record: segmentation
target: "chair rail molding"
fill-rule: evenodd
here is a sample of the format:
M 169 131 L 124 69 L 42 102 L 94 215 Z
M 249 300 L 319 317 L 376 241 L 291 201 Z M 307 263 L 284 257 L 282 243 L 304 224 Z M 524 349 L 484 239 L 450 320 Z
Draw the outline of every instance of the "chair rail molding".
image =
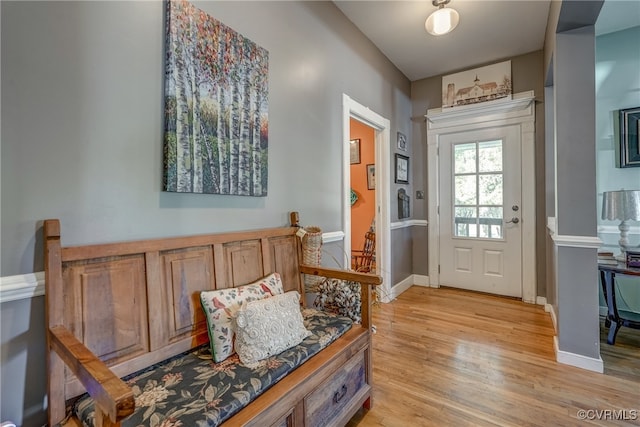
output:
M 2 303 L 35 297 L 45 295 L 45 280 L 44 271 L 19 275 L 0 277 L 0 303 Z
M 410 227 L 414 226 L 418 226 L 427 227 L 428 225 L 428 221 L 426 220 L 411 219 L 411 220 L 400 221 L 391 223 L 390 227 L 392 231 L 393 230 L 397 229 Z

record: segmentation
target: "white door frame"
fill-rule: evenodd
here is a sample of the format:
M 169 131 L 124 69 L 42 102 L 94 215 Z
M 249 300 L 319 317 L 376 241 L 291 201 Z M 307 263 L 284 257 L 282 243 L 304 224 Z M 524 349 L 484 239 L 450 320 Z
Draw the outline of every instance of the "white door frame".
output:
M 514 95 L 512 99 L 492 101 L 460 107 L 431 109 L 427 113 L 428 171 L 429 169 L 428 192 L 429 262 L 429 280 L 432 287 L 440 287 L 439 266 L 440 262 L 439 257 L 440 248 L 439 235 L 439 141 L 441 135 L 508 125 L 518 125 L 521 133 L 522 201 L 521 219 L 522 229 L 522 300 L 529 303 L 536 302 L 535 199 L 535 98 L 532 90 Z
M 355 101 L 343 93 L 343 125 L 342 156 L 343 188 L 342 195 L 345 268 L 350 268 L 351 240 L 350 165 L 350 153 L 349 149 L 350 135 L 350 119 L 353 118 L 374 129 L 375 133 L 375 150 L 376 184 L 375 189 L 376 211 L 375 215 L 376 237 L 376 272 L 383 277 L 382 289 L 379 293 L 382 302 L 389 302 L 391 293 L 391 280 L 390 267 L 391 263 L 390 244 L 390 121 Z

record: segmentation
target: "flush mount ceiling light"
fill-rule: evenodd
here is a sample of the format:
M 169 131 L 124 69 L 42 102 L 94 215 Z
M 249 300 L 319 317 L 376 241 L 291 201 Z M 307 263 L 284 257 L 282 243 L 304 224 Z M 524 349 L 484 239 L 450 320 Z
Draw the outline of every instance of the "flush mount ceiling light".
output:
M 432 4 L 439 8 L 431 14 L 427 19 L 425 23 L 425 28 L 427 32 L 433 35 L 438 36 L 446 34 L 452 31 L 459 23 L 459 15 L 456 10 L 449 8 L 445 8 L 445 4 L 449 4 L 450 0 L 432 0 Z

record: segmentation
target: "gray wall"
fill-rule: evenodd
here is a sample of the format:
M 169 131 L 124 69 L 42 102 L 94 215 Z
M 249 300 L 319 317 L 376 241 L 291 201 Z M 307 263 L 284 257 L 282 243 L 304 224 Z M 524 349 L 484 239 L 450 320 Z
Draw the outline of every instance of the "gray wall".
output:
M 501 60 L 511 60 L 513 87 L 514 93 L 533 90 L 536 98 L 536 129 L 535 152 L 536 184 L 536 229 L 537 295 L 545 297 L 546 255 L 545 249 L 546 233 L 546 224 L 544 186 L 545 157 L 544 146 L 544 133 L 545 125 L 544 108 L 543 51 L 537 51 L 511 58 L 505 58 Z M 437 76 L 412 82 L 411 89 L 411 97 L 413 109 L 413 147 L 421 147 L 420 157 L 413 161 L 422 172 L 418 178 L 424 180 L 419 187 L 415 184 L 415 189 L 427 189 L 428 176 L 427 165 L 427 151 L 426 147 L 427 135 L 426 123 L 424 116 L 428 109 L 442 107 L 442 89 L 441 82 L 442 76 Z M 428 211 L 427 199 L 420 201 L 416 201 L 416 212 L 420 214 L 420 219 L 426 219 Z M 427 255 L 427 239 L 424 239 L 424 248 L 414 248 L 421 254 Z M 475 64 L 467 68 L 483 66 L 488 64 Z M 425 257 L 424 264 L 426 272 L 427 259 Z
M 60 218 L 64 245 L 286 225 L 289 211 L 300 210 L 302 223 L 318 225 L 326 232 L 341 230 L 341 182 L 342 92 L 390 120 L 392 137 L 401 128 L 410 140 L 410 82 L 329 2 L 200 2 L 195 4 L 269 51 L 269 196 L 264 198 L 163 193 L 162 187 L 163 4 L 159 2 L 13 2 L 1 1 L 2 84 L 1 235 L 2 256 L 0 276 L 8 276 L 42 270 L 41 219 Z M 27 301 L 2 303 L 2 398 L 0 417 L 35 426 L 45 421 L 43 411 L 23 420 L 24 409 L 43 405 L 44 384 L 42 297 Z M 28 384 L 22 391 L 13 385 Z M 13 313 L 30 313 L 26 318 Z

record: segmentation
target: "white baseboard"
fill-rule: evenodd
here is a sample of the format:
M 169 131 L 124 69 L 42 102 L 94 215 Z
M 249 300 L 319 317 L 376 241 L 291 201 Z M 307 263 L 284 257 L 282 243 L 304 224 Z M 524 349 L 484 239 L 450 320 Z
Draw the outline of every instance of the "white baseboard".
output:
M 560 363 L 599 373 L 604 373 L 604 368 L 602 357 L 592 358 L 581 355 L 560 350 L 559 348 L 557 336 L 554 339 L 554 348 L 556 355 L 556 361 Z
M 537 296 L 536 299 L 536 305 L 546 306 L 547 302 L 546 297 Z
M 38 272 L 20 275 L 0 277 L 0 303 L 30 298 L 44 295 L 45 291 L 45 287 L 44 272 Z
M 408 289 L 414 284 L 413 281 L 413 275 L 411 275 L 406 278 L 392 287 L 391 289 L 391 293 L 390 300 L 393 300 Z
M 429 280 L 429 276 L 423 275 L 419 275 L 415 274 L 411 277 L 413 277 L 413 284 L 417 286 L 419 286 L 430 287 Z
M 555 333 L 557 334 L 558 333 L 557 320 L 556 316 L 555 311 L 552 305 L 548 304 L 545 304 L 545 311 L 550 313 Z
M 430 287 L 429 282 L 429 277 L 427 276 L 414 274 L 409 276 L 400 282 L 395 285 L 391 288 L 391 295 L 390 301 L 396 298 L 412 286 L 417 286 Z

